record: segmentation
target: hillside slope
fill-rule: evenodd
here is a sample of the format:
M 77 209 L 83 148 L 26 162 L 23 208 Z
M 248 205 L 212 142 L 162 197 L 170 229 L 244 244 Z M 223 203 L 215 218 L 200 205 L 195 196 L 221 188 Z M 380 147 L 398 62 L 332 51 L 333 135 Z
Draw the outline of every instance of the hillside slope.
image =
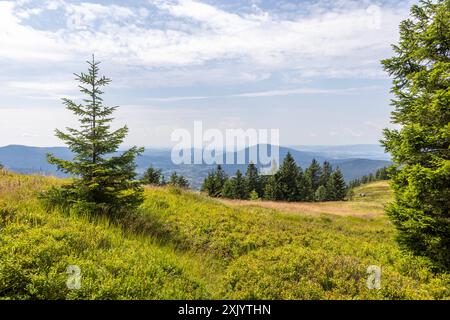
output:
M 145 201 L 138 214 L 116 221 L 89 218 L 78 214 L 65 215 L 57 211 L 47 212 L 36 197 L 38 192 L 54 184 L 64 183 L 59 179 L 17 175 L 3 172 L 0 177 L 0 298 L 47 299 L 205 299 L 213 298 L 250 299 L 441 299 L 450 297 L 450 276 L 446 274 L 435 275 L 427 261 L 402 253 L 393 241 L 394 230 L 383 215 L 364 217 L 350 217 L 316 213 L 304 215 L 255 206 L 234 207 L 192 192 L 168 188 L 147 188 Z M 367 289 L 367 268 L 370 264 L 382 267 L 381 290 Z M 81 270 L 81 288 L 74 290 L 66 287 L 68 265 L 78 265 Z
M 202 273 L 203 266 L 195 259 L 165 246 L 156 245 L 151 238 L 126 233 L 106 219 L 98 219 L 94 221 L 79 215 L 64 215 L 57 212 L 46 212 L 36 198 L 38 192 L 52 185 L 61 183 L 61 180 L 36 176 L 24 176 L 0 172 L 0 298 L 25 299 L 196 299 L 211 297 L 205 288 L 205 283 L 198 274 Z M 67 273 L 69 265 L 77 265 L 81 270 L 81 287 L 77 290 L 69 290 L 66 285 L 69 278 Z

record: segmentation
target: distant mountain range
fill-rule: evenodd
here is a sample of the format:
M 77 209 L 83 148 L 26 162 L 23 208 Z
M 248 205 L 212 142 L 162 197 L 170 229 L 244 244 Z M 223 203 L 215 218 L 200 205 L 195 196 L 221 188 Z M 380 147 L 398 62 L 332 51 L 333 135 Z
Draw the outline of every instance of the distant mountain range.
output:
M 326 146 L 316 146 L 312 145 L 308 146 L 288 146 L 291 148 L 296 150 L 310 152 L 319 153 L 326 157 L 337 159 L 360 158 L 376 160 L 385 160 L 390 161 L 391 157 L 388 153 L 385 153 L 384 149 L 381 145 L 373 144 L 357 144 L 355 145 L 348 145 Z
M 292 154 L 298 165 L 305 169 L 314 158 L 320 162 L 329 161 L 333 167 L 339 166 L 346 180 L 348 181 L 373 172 L 380 168 L 390 165 L 389 156 L 382 151 L 381 147 L 374 145 L 350 145 L 348 146 L 312 146 L 290 147 L 279 147 L 280 163 L 288 152 Z M 64 174 L 56 170 L 56 167 L 47 163 L 46 154 L 51 153 L 58 157 L 68 160 L 72 158 L 72 152 L 66 147 L 33 147 L 18 145 L 11 145 L 0 148 L 0 162 L 8 169 L 19 173 L 64 176 Z M 187 177 L 192 187 L 199 188 L 205 176 L 216 165 L 202 164 L 189 164 L 176 165 L 171 160 L 171 149 L 159 149 L 149 148 L 140 156 L 136 160 L 138 174 L 142 174 L 147 167 L 151 166 L 162 169 L 163 173 L 168 176 L 175 171 Z M 238 168 L 245 173 L 247 162 L 244 164 L 223 164 L 224 169 L 229 175 L 233 175 Z M 260 146 L 254 146 L 244 150 L 247 160 L 250 152 Z

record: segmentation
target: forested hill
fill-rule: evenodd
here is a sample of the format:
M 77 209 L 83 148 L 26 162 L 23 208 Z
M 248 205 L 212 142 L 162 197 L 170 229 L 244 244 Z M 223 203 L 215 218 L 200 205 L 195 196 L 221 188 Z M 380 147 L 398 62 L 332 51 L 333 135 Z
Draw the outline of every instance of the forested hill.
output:
M 365 153 L 363 148 L 358 154 L 354 152 L 359 146 L 348 146 L 353 154 L 357 154 L 359 158 L 343 158 L 343 156 L 350 154 L 343 149 L 337 152 L 335 147 L 323 147 L 316 152 L 306 151 L 302 151 L 292 148 L 280 147 L 280 162 L 289 151 L 294 158 L 297 164 L 304 168 L 308 166 L 313 158 L 320 162 L 329 161 L 334 167 L 339 166 L 343 174 L 346 181 L 352 180 L 375 171 L 390 164 L 390 161 L 373 159 L 373 154 Z M 12 171 L 29 174 L 34 173 L 49 175 L 63 176 L 61 172 L 57 172 L 56 167 L 48 163 L 46 157 L 46 153 L 52 153 L 59 158 L 68 159 L 72 157 L 71 151 L 63 147 L 34 147 L 19 145 L 8 145 L 10 146 L 0 147 L 0 162 L 7 168 Z M 149 166 L 162 169 L 164 174 L 168 176 L 171 172 L 176 171 L 188 178 L 191 186 L 195 188 L 199 187 L 209 171 L 216 166 L 206 164 L 196 165 L 176 165 L 171 162 L 171 149 L 146 149 L 143 155 L 139 156 L 136 160 L 137 166 L 137 170 L 140 174 Z M 226 173 L 232 175 L 239 169 L 244 172 L 248 163 L 240 165 L 224 165 L 223 167 Z M 245 151 L 248 156 L 249 150 L 248 147 Z M 364 148 L 368 148 L 365 144 Z

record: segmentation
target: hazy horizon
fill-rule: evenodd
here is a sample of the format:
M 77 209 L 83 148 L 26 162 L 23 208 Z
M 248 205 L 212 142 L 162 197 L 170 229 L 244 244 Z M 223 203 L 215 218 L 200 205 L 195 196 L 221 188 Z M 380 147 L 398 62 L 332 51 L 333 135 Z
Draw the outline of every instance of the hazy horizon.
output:
M 289 145 L 279 144 L 280 147 L 292 148 L 309 147 L 343 147 L 366 146 L 376 146 L 382 148 L 381 144 L 369 143 L 365 143 L 361 144 L 311 144 L 293 145 Z M 38 147 L 39 148 L 65 148 L 63 147 L 69 148 L 65 145 L 28 145 L 12 143 L 10 144 L 0 145 L 0 148 L 10 146 Z M 170 149 L 174 146 L 169 145 L 161 146 L 154 146 L 149 145 L 145 146 L 141 146 L 147 149 Z M 128 148 L 133 145 L 121 145 L 120 149 L 124 148 Z M 247 147 L 257 146 L 256 145 L 244 146 Z

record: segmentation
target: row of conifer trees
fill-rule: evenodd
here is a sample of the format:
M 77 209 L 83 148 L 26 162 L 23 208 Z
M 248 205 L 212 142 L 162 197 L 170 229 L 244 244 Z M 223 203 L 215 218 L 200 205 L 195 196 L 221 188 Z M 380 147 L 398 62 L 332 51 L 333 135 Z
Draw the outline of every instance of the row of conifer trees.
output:
M 157 185 L 159 186 L 170 185 L 182 188 L 188 188 L 189 184 L 188 180 L 182 175 L 181 175 L 176 172 L 171 173 L 167 181 L 163 174 L 161 169 L 157 169 L 150 166 L 144 173 L 142 179 L 140 180 L 142 184 L 149 185 Z
M 277 201 L 335 201 L 344 200 L 347 191 L 347 187 L 342 174 L 339 168 L 333 169 L 329 162 L 325 161 L 322 166 L 314 159 L 312 161 L 309 167 L 304 170 L 296 164 L 294 159 L 289 152 L 276 173 L 270 176 L 260 175 L 256 165 L 252 163 L 248 165 L 245 176 L 239 169 L 233 177 L 228 177 L 220 165 L 205 178 L 201 190 L 213 197 L 221 197 L 235 199 L 252 199 L 250 200 L 263 199 Z
M 378 169 L 375 173 L 371 173 L 367 175 L 365 175 L 360 178 L 355 179 L 349 182 L 348 185 L 350 189 L 352 189 L 364 184 L 376 181 L 385 180 L 389 180 L 389 174 L 387 166 L 382 168 Z

